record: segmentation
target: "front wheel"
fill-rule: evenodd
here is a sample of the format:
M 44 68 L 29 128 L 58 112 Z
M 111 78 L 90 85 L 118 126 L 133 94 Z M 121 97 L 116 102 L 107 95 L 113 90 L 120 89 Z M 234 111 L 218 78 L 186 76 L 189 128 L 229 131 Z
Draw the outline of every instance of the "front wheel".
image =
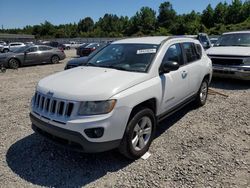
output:
M 196 98 L 195 102 L 197 106 L 201 106 L 205 105 L 207 99 L 208 93 L 208 81 L 205 79 L 204 79 L 201 84 L 200 88 L 196 97 Z
M 131 159 L 136 159 L 140 157 L 146 153 L 147 152 L 154 137 L 156 124 L 156 119 L 154 114 L 153 111 L 147 108 L 145 109 L 138 110 L 136 114 L 130 120 L 128 124 L 123 138 L 121 143 L 119 147 L 119 150 L 122 154 Z
M 17 69 L 19 66 L 19 61 L 16 59 L 13 58 L 9 60 L 8 64 L 11 69 Z

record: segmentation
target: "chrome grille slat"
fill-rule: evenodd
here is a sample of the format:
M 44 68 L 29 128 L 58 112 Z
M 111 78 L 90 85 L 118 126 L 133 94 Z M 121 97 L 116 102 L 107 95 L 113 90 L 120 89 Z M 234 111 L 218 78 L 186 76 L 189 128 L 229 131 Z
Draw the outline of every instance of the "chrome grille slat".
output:
M 33 108 L 35 112 L 36 113 L 42 116 L 47 117 L 52 116 L 57 119 L 65 118 L 69 118 L 72 114 L 73 110 L 75 106 L 75 103 L 70 101 L 64 100 L 59 99 L 36 92 L 34 97 Z

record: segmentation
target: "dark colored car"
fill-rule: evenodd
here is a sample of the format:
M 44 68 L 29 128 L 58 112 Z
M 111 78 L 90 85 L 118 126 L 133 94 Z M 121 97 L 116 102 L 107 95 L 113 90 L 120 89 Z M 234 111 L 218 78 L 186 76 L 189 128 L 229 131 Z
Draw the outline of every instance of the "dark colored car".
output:
M 66 46 L 65 45 L 55 41 L 49 41 L 51 42 L 46 42 L 42 44 L 48 46 L 55 48 L 58 48 L 62 50 L 65 50 L 66 48 Z
M 100 44 L 98 43 L 91 43 L 89 44 L 84 47 L 79 47 L 77 50 L 77 55 L 79 55 L 81 57 L 90 55 L 91 53 L 100 47 Z
M 41 45 L 36 45 L 32 46 L 25 46 L 18 49 L 12 52 L 7 53 L 3 54 L 0 54 L 0 64 L 2 63 L 6 67 L 12 68 L 15 69 L 21 66 L 26 65 L 30 65 L 46 63 L 53 63 L 53 64 L 57 63 L 61 60 L 65 59 L 66 57 L 65 53 L 61 50 L 47 46 Z
M 92 53 L 88 56 L 81 57 L 79 58 L 75 58 L 69 61 L 68 62 L 65 67 L 64 69 L 66 70 L 69 69 L 84 65 L 88 62 L 89 58 L 90 59 L 96 54 L 104 48 L 110 44 L 100 44 L 99 48 L 97 49 Z
M 89 46 L 89 43 L 85 43 L 83 44 L 77 48 L 76 49 L 76 55 L 77 55 L 81 57 L 81 52 L 88 44 Z

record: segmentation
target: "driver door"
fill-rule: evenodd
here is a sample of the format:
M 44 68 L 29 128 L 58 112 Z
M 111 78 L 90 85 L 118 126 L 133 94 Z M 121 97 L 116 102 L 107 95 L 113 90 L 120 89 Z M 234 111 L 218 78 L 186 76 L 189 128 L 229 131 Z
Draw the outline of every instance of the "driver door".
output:
M 164 74 L 160 75 L 162 86 L 162 98 L 161 113 L 167 112 L 171 110 L 174 107 L 183 102 L 184 102 L 187 97 L 188 83 L 188 77 L 186 68 L 184 65 L 184 61 L 183 56 L 182 49 L 180 44 L 173 44 L 168 47 L 162 62 L 177 62 L 180 66 L 179 70 L 169 72 Z
M 36 47 L 32 47 L 28 48 L 25 52 L 24 57 L 24 63 L 27 65 L 37 64 L 40 63 L 40 57 L 38 52 L 38 48 Z

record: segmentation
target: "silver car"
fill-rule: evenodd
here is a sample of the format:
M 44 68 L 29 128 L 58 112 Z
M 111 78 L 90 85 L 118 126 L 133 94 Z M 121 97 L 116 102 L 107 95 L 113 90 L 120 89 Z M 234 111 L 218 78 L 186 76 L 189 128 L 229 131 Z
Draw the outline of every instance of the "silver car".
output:
M 43 45 L 34 45 L 32 46 L 25 46 L 18 49 L 12 52 L 1 54 L 0 55 L 0 64 L 2 64 L 6 67 L 16 69 L 21 66 L 27 65 L 31 65 L 47 63 L 53 63 L 53 64 L 57 63 L 61 60 L 65 59 L 67 57 L 66 56 L 63 50 L 61 50 L 47 46 Z

